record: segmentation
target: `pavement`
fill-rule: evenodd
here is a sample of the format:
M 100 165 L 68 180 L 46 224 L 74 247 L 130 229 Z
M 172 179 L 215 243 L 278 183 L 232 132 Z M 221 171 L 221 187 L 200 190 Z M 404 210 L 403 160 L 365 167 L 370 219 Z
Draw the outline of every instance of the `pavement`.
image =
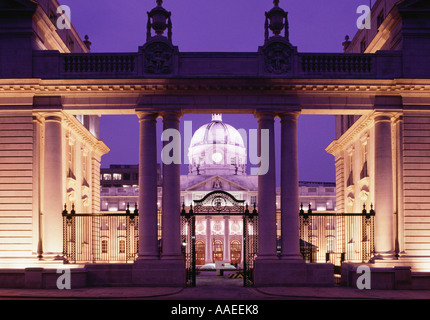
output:
M 0 300 L 123 300 L 184 301 L 188 300 L 225 301 L 245 301 L 312 300 L 430 300 L 430 290 L 362 290 L 340 286 L 328 287 L 243 287 L 243 279 L 229 279 L 225 277 L 212 275 L 199 275 L 197 279 L 196 287 L 190 288 L 158 287 L 95 287 L 71 289 L 10 289 L 0 288 Z

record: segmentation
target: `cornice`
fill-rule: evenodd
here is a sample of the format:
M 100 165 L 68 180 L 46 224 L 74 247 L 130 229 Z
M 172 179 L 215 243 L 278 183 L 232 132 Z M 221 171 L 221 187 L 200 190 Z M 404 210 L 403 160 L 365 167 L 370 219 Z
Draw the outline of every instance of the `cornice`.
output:
M 363 135 L 363 131 L 369 130 L 374 123 L 373 114 L 368 114 L 370 115 L 365 115 L 361 117 L 338 139 L 333 141 L 326 149 L 327 152 L 331 154 L 336 156 L 340 151 L 349 151 L 345 148 L 347 147 L 349 148 L 351 144 L 358 140 L 362 139 Z
M 78 139 L 83 142 L 88 146 L 94 149 L 94 150 L 102 155 L 107 153 L 111 150 L 106 144 L 96 138 L 90 133 L 86 129 L 75 117 L 63 112 L 63 120 L 62 122 L 65 127 L 71 129 Z
M 134 92 L 138 93 L 173 92 L 188 92 L 229 91 L 244 92 L 254 91 L 258 92 L 265 91 L 281 93 L 290 92 L 299 93 L 303 92 L 336 93 L 347 93 L 351 94 L 370 93 L 380 94 L 382 92 L 395 94 L 407 92 L 430 94 L 430 79 L 365 80 L 317 79 L 275 79 L 249 79 L 245 80 L 227 79 L 214 79 L 208 80 L 198 79 L 179 79 L 175 81 L 171 80 L 147 79 L 83 80 L 52 80 L 30 79 L 23 80 L 19 79 L 0 79 L 0 92 L 4 93 L 9 92 L 29 92 L 37 94 L 52 94 L 53 92 L 66 94 L 79 92 L 84 93 L 90 92 L 111 93 L 129 93 Z

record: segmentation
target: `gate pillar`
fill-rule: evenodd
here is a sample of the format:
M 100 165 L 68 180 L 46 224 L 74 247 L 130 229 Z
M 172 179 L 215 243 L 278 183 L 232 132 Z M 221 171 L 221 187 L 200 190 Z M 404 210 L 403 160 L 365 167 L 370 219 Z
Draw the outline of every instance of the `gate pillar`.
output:
M 137 260 L 152 259 L 157 259 L 159 256 L 158 250 L 157 217 L 157 158 L 156 120 L 159 114 L 148 112 L 138 112 L 140 127 L 139 150 L 139 247 Z
M 268 111 L 256 112 L 258 120 L 258 154 L 260 158 L 260 166 L 258 172 L 258 210 L 260 214 L 260 218 L 258 226 L 258 231 L 259 239 L 257 260 L 266 259 L 273 259 L 277 258 L 276 245 L 276 189 L 275 146 L 274 123 L 275 113 Z M 268 145 L 268 153 L 262 152 L 262 145 Z M 266 139 L 269 141 L 264 141 Z
M 184 286 L 185 282 L 185 268 L 183 259 L 172 260 L 168 259 L 160 259 L 158 243 L 157 206 L 157 149 L 156 120 L 159 115 L 157 113 L 146 111 L 137 111 L 140 123 L 139 160 L 139 245 L 138 256 L 133 266 L 132 273 L 132 282 L 134 285 L 151 286 Z M 177 226 L 180 227 L 180 205 L 176 207 L 177 220 Z M 173 240 L 168 242 L 167 248 L 174 248 L 175 235 L 171 235 Z M 176 174 L 171 172 L 168 176 L 168 179 L 176 179 Z M 180 235 L 177 243 L 180 244 Z M 168 215 L 173 213 L 168 210 Z M 169 228 L 173 226 L 168 223 Z M 175 222 L 172 223 L 174 228 Z
M 162 154 L 163 181 L 162 216 L 162 259 L 177 259 L 184 260 L 181 254 L 180 213 L 181 204 L 180 201 L 180 173 L 181 151 L 179 132 L 179 122 L 180 112 L 166 112 L 162 114 L 163 118 L 163 136 L 164 146 Z M 168 154 L 173 150 L 173 158 Z M 173 139 L 170 141 L 171 136 Z
M 281 258 L 288 259 L 301 260 L 303 259 L 300 253 L 299 216 L 299 208 L 298 163 L 297 132 L 297 119 L 300 112 L 288 112 L 280 114 L 281 122 Z

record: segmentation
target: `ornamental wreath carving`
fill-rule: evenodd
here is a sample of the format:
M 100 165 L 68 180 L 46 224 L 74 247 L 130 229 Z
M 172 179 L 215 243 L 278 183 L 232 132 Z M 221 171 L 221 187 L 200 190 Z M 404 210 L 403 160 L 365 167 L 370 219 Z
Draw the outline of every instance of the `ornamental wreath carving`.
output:
M 264 50 L 264 62 L 265 72 L 276 74 L 281 74 L 286 73 L 291 71 L 291 49 L 287 46 L 281 43 L 274 43 L 267 46 Z
M 172 72 L 173 49 L 166 44 L 162 43 L 156 43 L 151 45 L 145 49 L 144 58 L 144 72 L 152 74 L 168 74 Z

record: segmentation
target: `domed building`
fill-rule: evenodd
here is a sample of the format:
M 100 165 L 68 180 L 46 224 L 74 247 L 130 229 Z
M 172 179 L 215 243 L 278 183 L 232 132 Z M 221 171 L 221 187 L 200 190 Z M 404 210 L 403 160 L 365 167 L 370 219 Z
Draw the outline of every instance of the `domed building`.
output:
M 227 175 L 242 175 L 246 174 L 246 170 L 247 154 L 243 139 L 239 131 L 230 125 L 223 122 L 221 114 L 213 114 L 211 122 L 200 127 L 193 136 L 191 141 L 188 155 L 190 166 L 190 174 L 214 175 L 218 174 Z
M 188 149 L 189 171 L 187 175 L 181 175 L 180 179 L 181 187 L 181 202 L 187 210 L 197 201 L 202 199 L 211 192 L 219 190 L 229 194 L 236 199 L 243 201 L 251 207 L 256 204 L 258 208 L 258 176 L 247 174 L 247 147 L 246 132 L 236 128 L 224 122 L 221 114 L 213 114 L 211 121 L 200 127 L 194 132 Z M 228 263 L 241 265 L 243 261 L 243 216 L 225 215 L 203 215 L 196 216 L 195 232 L 196 236 L 196 265 L 212 264 L 218 260 Z M 138 165 L 112 165 L 111 168 L 102 169 L 101 210 L 124 211 L 128 203 L 133 204 L 138 202 Z M 306 207 L 309 203 L 314 211 L 330 211 L 335 209 L 335 185 L 331 183 L 300 182 L 299 190 L 300 200 Z M 159 190 L 158 194 L 159 216 L 159 237 L 162 238 L 161 230 L 162 200 L 161 167 L 159 167 Z M 277 204 L 278 236 L 280 236 L 280 190 L 277 189 Z

